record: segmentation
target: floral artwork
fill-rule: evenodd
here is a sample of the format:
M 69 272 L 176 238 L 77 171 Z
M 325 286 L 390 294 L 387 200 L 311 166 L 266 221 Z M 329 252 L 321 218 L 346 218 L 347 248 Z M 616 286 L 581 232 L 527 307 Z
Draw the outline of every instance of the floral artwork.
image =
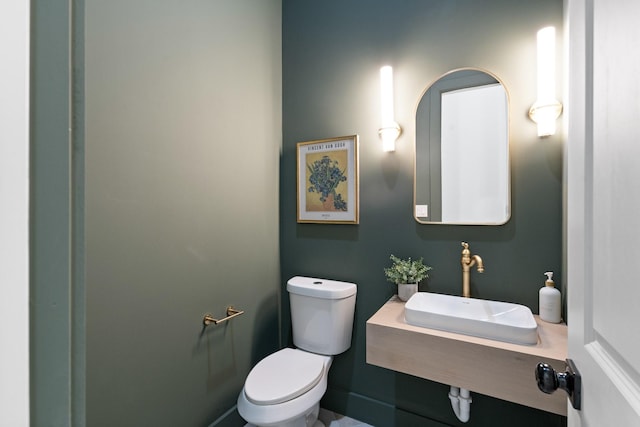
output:
M 307 156 L 307 180 L 308 192 L 317 194 L 317 198 L 311 197 L 307 197 L 307 210 L 312 211 L 326 210 L 347 211 L 347 201 L 345 196 L 347 187 L 346 165 L 347 153 L 346 150 L 330 152 Z
M 298 222 L 310 222 L 358 223 L 358 136 L 353 136 L 297 143 L 298 156 Z

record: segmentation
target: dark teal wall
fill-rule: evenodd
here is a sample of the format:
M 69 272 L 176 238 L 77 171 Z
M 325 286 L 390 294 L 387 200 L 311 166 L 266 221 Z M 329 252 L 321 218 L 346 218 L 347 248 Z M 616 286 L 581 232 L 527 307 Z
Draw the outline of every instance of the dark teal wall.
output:
M 307 275 L 356 282 L 358 287 L 355 328 L 352 349 L 336 358 L 330 373 L 330 388 L 322 405 L 378 426 L 437 425 L 458 425 L 449 405 L 447 387 L 365 364 L 365 322 L 396 291 L 382 276 L 390 253 L 402 256 L 423 257 L 435 270 L 422 290 L 454 294 L 461 293 L 460 241 L 470 241 L 472 251 L 484 257 L 485 274 L 472 273 L 472 294 L 477 297 L 523 303 L 538 313 L 538 289 L 543 285 L 545 271 L 554 270 L 558 278 L 562 277 L 562 228 L 561 139 L 558 135 L 541 141 L 526 113 L 535 99 L 535 32 L 545 25 L 555 25 L 562 35 L 562 0 L 518 2 L 511 1 L 337 0 L 319 2 L 283 0 L 283 150 L 281 164 L 281 272 L 283 281 L 294 275 Z M 479 67 L 493 72 L 504 82 L 510 97 L 512 216 L 507 224 L 499 227 L 420 225 L 412 218 L 414 113 L 422 92 L 443 73 L 459 67 Z M 360 135 L 360 225 L 296 224 L 296 142 L 353 134 Z M 564 418 L 475 394 L 469 426 L 535 426 L 564 424 Z M 396 99 L 396 119 L 404 129 L 394 153 L 382 153 L 379 137 L 378 70 L 385 63 L 394 66 Z M 283 337 L 290 336 L 288 297 L 283 291 Z

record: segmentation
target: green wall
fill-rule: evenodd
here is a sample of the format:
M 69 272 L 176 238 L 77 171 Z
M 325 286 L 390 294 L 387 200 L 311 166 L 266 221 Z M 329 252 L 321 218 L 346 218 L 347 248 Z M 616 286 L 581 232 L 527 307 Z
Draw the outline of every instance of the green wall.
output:
M 109 1 L 87 0 L 85 5 L 86 215 L 87 365 L 87 424 L 93 427 L 120 425 L 204 426 L 233 408 L 248 371 L 256 362 L 279 346 L 278 162 L 281 140 L 281 49 L 279 1 L 235 0 L 208 2 Z M 229 304 L 247 313 L 223 325 L 202 329 L 202 317 L 206 312 L 222 318 Z
M 31 12 L 30 143 L 30 391 L 30 418 L 32 426 L 70 426 L 73 419 L 82 418 L 82 398 L 76 400 L 72 397 L 83 387 L 75 375 L 82 366 L 82 357 L 76 344 L 82 342 L 81 328 L 75 328 L 71 314 L 82 299 L 82 288 L 76 279 L 77 259 L 75 249 L 79 242 L 76 236 L 74 218 L 77 212 L 76 198 L 78 190 L 72 179 L 76 163 L 73 153 L 76 140 L 73 136 L 78 129 L 74 123 L 70 129 L 72 110 L 71 60 L 72 56 L 70 27 L 72 18 L 69 2 L 57 0 L 47 1 L 32 1 Z
M 554 270 L 559 283 L 562 276 L 562 165 L 560 136 L 540 140 L 527 113 L 536 96 L 535 31 L 546 25 L 556 25 L 560 39 L 562 34 L 562 0 L 516 2 L 509 0 L 476 1 L 424 0 L 363 0 L 310 2 L 283 0 L 283 150 L 281 164 L 281 272 L 283 281 L 297 274 L 356 282 L 358 289 L 354 336 L 351 350 L 335 358 L 323 406 L 378 426 L 439 425 L 458 425 L 447 397 L 448 387 L 365 364 L 365 322 L 395 291 L 382 274 L 390 255 L 422 257 L 435 269 L 422 290 L 453 294 L 461 293 L 460 241 L 469 241 L 472 251 L 484 257 L 485 274 L 472 273 L 472 294 L 477 297 L 523 303 L 538 313 L 538 290 L 543 284 L 545 271 Z M 492 71 L 504 82 L 510 97 L 512 216 L 508 224 L 499 227 L 419 225 L 412 216 L 414 114 L 422 92 L 443 73 L 460 67 L 476 67 Z M 298 142 L 354 134 L 360 135 L 360 225 L 296 224 L 296 146 Z M 565 418 L 475 394 L 469 426 L 521 426 L 564 425 Z M 382 153 L 379 136 L 378 69 L 387 64 L 394 66 L 396 119 L 404 129 L 394 153 Z M 290 337 L 288 297 L 283 291 L 283 338 Z
M 279 347 L 279 158 L 281 147 L 281 1 L 227 0 L 212 2 L 108 1 L 89 0 L 69 2 L 34 2 L 32 153 L 32 426 L 173 426 L 238 425 L 242 422 L 232 409 L 250 367 Z M 245 314 L 224 325 L 203 329 L 202 320 L 206 312 L 222 318 L 228 304 L 244 310 Z

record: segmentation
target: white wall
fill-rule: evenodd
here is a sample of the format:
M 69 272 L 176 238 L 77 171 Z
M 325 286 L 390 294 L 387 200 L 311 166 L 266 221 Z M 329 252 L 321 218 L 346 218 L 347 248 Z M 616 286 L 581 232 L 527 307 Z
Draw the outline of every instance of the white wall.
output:
M 0 341 L 2 345 L 0 357 L 0 426 L 29 426 L 29 318 L 28 305 L 29 301 L 28 252 L 28 205 L 29 117 L 28 88 L 29 64 L 29 3 L 22 0 L 4 0 L 0 5 L 0 50 L 3 54 L 3 64 L 11 64 L 0 68 L 0 169 L 0 245 L 1 294 L 0 299 Z

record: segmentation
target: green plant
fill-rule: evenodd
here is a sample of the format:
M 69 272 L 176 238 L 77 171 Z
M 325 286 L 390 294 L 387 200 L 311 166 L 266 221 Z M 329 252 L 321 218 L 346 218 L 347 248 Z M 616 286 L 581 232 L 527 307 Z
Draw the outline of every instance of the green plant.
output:
M 433 268 L 423 264 L 423 258 L 416 260 L 412 260 L 410 257 L 406 260 L 401 259 L 393 255 L 391 255 L 392 266 L 383 270 L 388 281 L 396 284 L 417 283 L 428 277 L 428 272 Z

